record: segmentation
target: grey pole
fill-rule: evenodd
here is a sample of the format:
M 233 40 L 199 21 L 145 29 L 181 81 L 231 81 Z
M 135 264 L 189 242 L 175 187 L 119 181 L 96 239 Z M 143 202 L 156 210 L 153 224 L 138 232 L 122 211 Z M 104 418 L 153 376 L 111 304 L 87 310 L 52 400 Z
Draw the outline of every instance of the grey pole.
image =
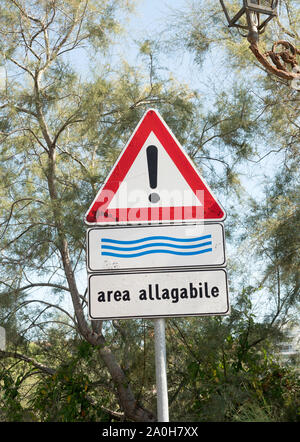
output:
M 154 319 L 155 345 L 155 352 L 156 374 L 157 398 L 157 414 L 158 422 L 169 422 L 168 394 L 167 383 L 166 358 L 165 328 L 165 318 L 160 318 L 158 319 Z
M 6 347 L 6 332 L 5 327 L 4 329 L 1 325 L 0 328 L 0 349 L 1 351 L 5 351 Z

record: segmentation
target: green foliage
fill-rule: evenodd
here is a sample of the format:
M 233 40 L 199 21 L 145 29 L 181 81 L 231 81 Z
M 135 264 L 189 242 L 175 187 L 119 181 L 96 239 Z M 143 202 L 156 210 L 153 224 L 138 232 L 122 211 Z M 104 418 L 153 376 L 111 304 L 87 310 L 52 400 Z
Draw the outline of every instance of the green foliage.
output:
M 95 404 L 88 398 L 90 382 L 86 370 L 82 370 L 82 364 L 86 362 L 85 368 L 87 367 L 92 355 L 92 350 L 87 343 L 83 342 L 78 345 L 75 353 L 67 362 L 62 364 L 56 372 L 51 376 L 41 379 L 36 388 L 29 403 L 32 409 L 41 421 L 58 421 L 63 422 L 107 420 L 108 416 L 101 408 L 101 401 Z
M 123 61 L 115 67 L 108 63 L 107 50 L 121 30 L 122 14 L 132 6 L 129 1 L 28 0 L 21 2 L 2 1 L 0 8 L 0 25 L 3 38 L 0 43 L 1 64 L 6 70 L 5 87 L 0 86 L 0 231 L 1 243 L 0 266 L 0 322 L 8 331 L 9 351 L 1 354 L 0 391 L 1 421 L 102 421 L 124 419 L 124 412 L 116 392 L 121 387 L 133 390 L 137 406 L 142 402 L 152 411 L 156 406 L 153 324 L 146 320 L 117 321 L 89 324 L 88 334 L 78 325 L 87 315 L 85 268 L 85 230 L 83 216 L 143 113 L 150 107 L 157 108 L 216 193 L 227 201 L 226 233 L 229 249 L 231 315 L 226 318 L 197 318 L 169 320 L 167 333 L 168 377 L 171 419 L 184 421 L 299 421 L 299 373 L 292 367 L 278 363 L 274 346 L 278 339 L 281 324 L 295 314 L 299 305 L 299 123 L 298 95 L 279 82 L 257 69 L 243 37 L 228 30 L 218 2 L 192 2 L 173 27 L 173 47 L 187 49 L 194 55 L 197 66 L 206 68 L 207 55 L 223 60 L 222 75 L 234 72 L 227 84 L 218 77 L 201 92 L 192 90 L 161 65 L 161 53 L 164 42 L 153 39 L 140 42 L 138 65 L 134 67 Z M 112 374 L 98 355 L 104 347 L 124 376 L 121 386 L 112 382 Z M 94 68 L 86 74 L 79 73 L 67 55 L 93 57 Z M 296 25 L 287 16 L 272 28 L 287 35 L 282 26 L 289 26 L 291 40 L 297 36 Z M 268 172 L 269 164 L 273 169 L 266 177 L 264 190 L 256 179 L 257 175 Z M 98 334 L 100 344 L 92 345 L 87 340 Z M 262 297 L 268 298 L 268 308 L 262 313 Z M 272 31 L 265 34 L 265 46 L 271 43 Z M 258 299 L 260 318 L 254 312 L 254 301 Z M 288 1 L 283 3 L 290 12 L 296 2 Z M 255 261 L 255 272 L 250 267 L 251 259 Z M 251 176 L 247 187 L 242 179 Z M 164 50 L 172 49 L 169 41 Z M 234 1 L 232 12 L 238 9 Z
M 182 322 L 176 325 L 174 320 L 170 328 L 177 331 L 171 335 L 173 340 L 179 337 L 185 344 L 177 348 L 175 363 L 177 376 L 174 374 L 171 363 L 170 372 L 172 390 L 170 397 L 175 392 L 171 401 L 171 413 L 174 420 L 215 421 L 299 421 L 300 417 L 299 401 L 300 383 L 299 375 L 293 369 L 280 365 L 273 359 L 271 346 L 265 341 L 255 344 L 255 340 L 259 327 L 251 318 L 245 319 L 240 311 L 235 320 L 229 320 L 207 319 L 201 324 L 190 321 L 188 326 Z M 170 351 L 174 345 L 170 345 Z
M 9 373 L 6 372 L 2 377 L 1 381 L 0 402 L 3 410 L 0 414 L 0 421 L 21 421 L 23 416 L 23 409 L 21 403 L 21 395 L 19 390 L 21 381 L 19 376 L 15 378 Z
M 1 410 L 0 420 L 5 421 L 34 421 L 51 422 L 104 421 L 112 420 L 105 407 L 111 402 L 107 393 L 95 396 L 94 376 L 98 374 L 93 371 L 97 350 L 84 341 L 74 342 L 65 342 L 61 349 L 63 356 L 63 361 L 59 352 L 62 335 L 54 334 L 41 353 L 42 346 L 32 345 L 30 351 L 26 350 L 28 354 L 32 353 L 37 360 L 53 364 L 59 362 L 58 368 L 51 373 L 45 374 L 25 364 L 3 368 L 0 374 L 0 380 L 1 392 L 0 397 Z M 55 346 L 55 353 L 52 355 L 52 346 Z

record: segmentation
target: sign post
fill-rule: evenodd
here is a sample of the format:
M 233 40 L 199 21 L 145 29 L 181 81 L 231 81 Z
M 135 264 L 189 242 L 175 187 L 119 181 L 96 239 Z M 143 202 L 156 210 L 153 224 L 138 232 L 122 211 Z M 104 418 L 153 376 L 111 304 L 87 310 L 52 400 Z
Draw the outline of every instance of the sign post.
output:
M 1 351 L 5 351 L 6 347 L 6 332 L 5 328 L 4 328 L 0 326 L 0 349 Z
M 143 318 L 154 319 L 158 422 L 169 422 L 165 332 L 165 317 L 224 315 L 229 314 L 229 304 L 225 249 L 224 221 L 226 213 L 169 128 L 156 110 L 150 109 L 144 115 L 85 215 L 85 223 L 90 227 L 87 232 L 87 256 L 89 315 L 92 320 Z
M 168 392 L 167 385 L 166 352 L 165 327 L 165 321 L 164 317 L 159 319 L 154 319 L 155 346 L 155 357 L 156 375 L 157 397 L 157 418 L 159 422 L 169 422 Z

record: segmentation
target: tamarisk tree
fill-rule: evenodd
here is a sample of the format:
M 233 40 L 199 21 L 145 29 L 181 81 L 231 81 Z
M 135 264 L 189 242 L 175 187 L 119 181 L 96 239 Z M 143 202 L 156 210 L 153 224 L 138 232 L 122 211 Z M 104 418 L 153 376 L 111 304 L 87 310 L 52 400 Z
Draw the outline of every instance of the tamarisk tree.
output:
M 116 70 L 108 65 L 106 50 L 120 30 L 119 18 L 131 8 L 130 1 L 120 0 L 15 0 L 0 2 L 0 20 L 1 88 L 0 93 L 1 191 L 1 321 L 17 331 L 15 345 L 25 341 L 47 342 L 47 328 L 56 323 L 96 349 L 112 381 L 116 407 L 124 418 L 136 421 L 154 421 L 155 415 L 140 404 L 125 370 L 108 341 L 102 321 L 89 321 L 87 314 L 85 260 L 85 232 L 83 216 L 127 137 L 147 107 L 158 102 L 166 113 L 172 107 L 172 113 L 189 112 L 190 93 L 173 85 L 171 80 L 163 84 L 155 77 L 152 64 L 150 74 L 140 75 L 125 62 Z M 40 373 L 53 376 L 58 369 L 57 364 L 50 367 L 16 349 L 1 352 L 1 358 L 14 358 L 28 364 Z M 81 80 L 89 72 L 79 64 L 81 59 L 88 61 L 88 56 L 92 54 L 98 73 L 88 76 L 89 80 Z M 123 329 L 115 322 L 116 331 Z

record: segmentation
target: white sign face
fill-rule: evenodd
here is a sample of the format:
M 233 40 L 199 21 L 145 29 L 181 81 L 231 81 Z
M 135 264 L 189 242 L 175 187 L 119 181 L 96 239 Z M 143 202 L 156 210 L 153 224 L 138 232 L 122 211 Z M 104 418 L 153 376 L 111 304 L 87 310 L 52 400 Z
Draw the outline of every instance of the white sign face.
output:
M 227 275 L 225 269 L 206 269 L 204 270 L 187 270 L 146 273 L 120 273 L 90 274 L 89 279 L 89 314 L 92 319 L 114 319 L 164 317 L 214 315 L 225 315 L 229 313 Z
M 154 204 L 148 194 L 152 192 L 149 188 L 149 176 L 147 164 L 147 155 L 146 148 L 149 146 L 155 146 L 159 154 L 156 176 L 157 185 L 155 188 L 155 193 L 159 197 L 154 207 L 182 207 L 184 203 L 189 206 L 203 206 L 178 169 L 153 132 L 151 132 L 136 158 L 133 165 L 128 172 L 124 180 L 119 187 L 112 199 L 108 207 L 111 209 L 118 209 L 127 208 L 129 203 L 135 207 L 152 208 Z
M 1 351 L 5 351 L 6 345 L 6 332 L 4 328 L 0 326 L 0 349 Z
M 176 268 L 186 267 L 190 268 L 207 267 L 212 266 L 217 267 L 225 265 L 225 242 L 223 225 L 219 223 L 214 224 L 174 225 L 118 227 L 89 229 L 87 235 L 87 266 L 89 272 L 100 272 L 110 270 L 136 270 Z

